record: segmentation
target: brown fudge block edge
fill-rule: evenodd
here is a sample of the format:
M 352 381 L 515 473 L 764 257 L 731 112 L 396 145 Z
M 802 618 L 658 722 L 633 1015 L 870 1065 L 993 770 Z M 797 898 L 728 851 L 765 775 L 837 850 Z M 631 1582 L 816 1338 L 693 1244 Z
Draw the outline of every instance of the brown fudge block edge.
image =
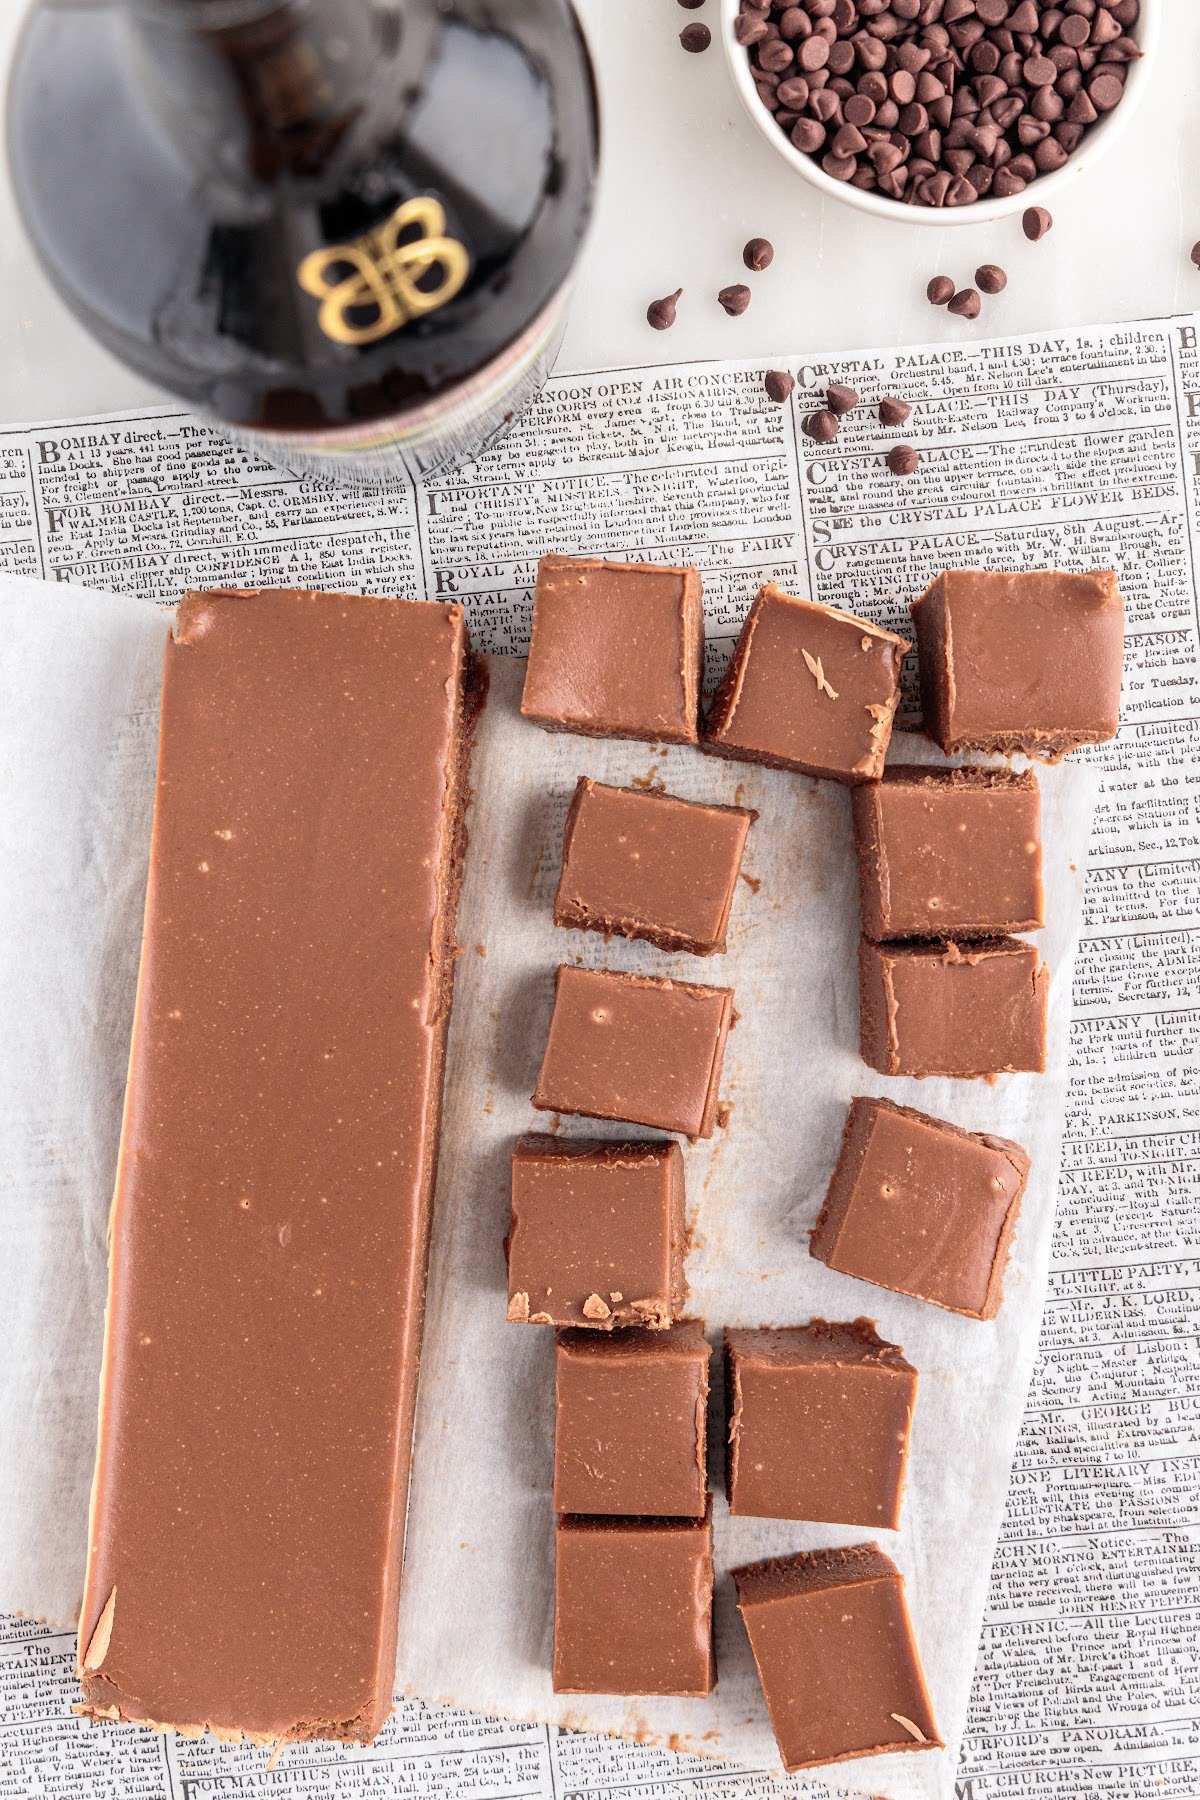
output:
M 705 640 L 701 577 L 696 567 L 635 563 L 550 553 L 540 557 L 535 588 L 529 659 L 520 710 L 523 716 L 545 729 L 599 737 L 631 738 L 638 741 L 697 743 Z M 544 656 L 545 640 L 551 633 L 546 604 L 556 576 L 611 579 L 631 593 L 640 579 L 658 586 L 665 576 L 679 579 L 679 642 L 672 654 L 672 673 L 680 689 L 658 720 L 651 720 L 624 695 L 624 717 L 616 717 L 612 697 L 604 695 L 603 647 L 584 626 L 581 643 L 567 659 L 575 682 L 590 655 L 589 703 L 594 709 L 590 718 L 578 707 L 572 711 L 572 684 L 555 686 L 552 655 Z M 655 666 L 655 652 L 661 655 L 662 645 L 653 646 L 641 660 L 637 654 L 637 620 L 630 615 L 611 650 L 618 656 L 621 679 L 634 667 L 662 674 Z M 584 615 L 585 603 L 579 602 L 580 618 Z
M 533 1132 L 522 1135 L 513 1149 L 513 1220 L 505 1244 L 509 1286 L 508 1322 L 611 1331 L 619 1327 L 668 1328 L 681 1312 L 688 1296 L 683 1264 L 687 1235 L 684 1161 L 679 1145 L 671 1139 L 630 1142 L 568 1138 Z M 625 1275 L 619 1293 L 600 1277 L 577 1301 L 567 1294 L 550 1311 L 545 1287 L 535 1288 L 529 1280 L 528 1253 L 523 1242 L 530 1207 L 517 1196 L 519 1170 L 526 1164 L 594 1172 L 609 1182 L 631 1165 L 662 1169 L 666 1184 L 658 1223 L 665 1232 L 663 1278 L 647 1285 L 651 1291 L 638 1294 Z M 590 1207 L 573 1204 L 569 1197 L 562 1208 L 580 1231 L 598 1215 Z M 621 1249 L 626 1248 L 632 1235 L 627 1216 L 621 1216 Z M 596 1260 L 614 1248 L 601 1229 Z M 610 1221 L 618 1209 L 611 1197 L 606 1204 Z M 570 1254 L 579 1255 L 578 1237 L 570 1244 Z M 561 1244 L 561 1227 L 550 1234 Z
M 710 1353 L 702 1322 L 687 1320 L 660 1331 L 633 1329 L 610 1335 L 578 1330 L 560 1330 L 556 1340 L 556 1409 L 553 1502 L 556 1513 L 584 1515 L 702 1518 L 706 1513 L 707 1423 Z
M 555 898 L 554 917 L 556 925 L 647 941 L 664 951 L 706 956 L 725 952 L 728 921 L 749 828 L 758 814 L 745 807 L 693 801 L 651 790 L 613 788 L 580 775 L 567 816 L 560 878 Z M 654 843 L 643 867 L 655 869 L 661 889 L 688 883 L 700 891 L 690 932 L 666 917 L 668 906 L 645 896 L 638 907 L 626 906 L 624 911 L 607 905 L 598 880 L 588 893 L 588 877 L 576 868 L 574 856 L 580 837 L 598 806 L 608 807 L 610 824 L 617 809 L 625 811 L 624 836 L 635 840 L 640 828 L 665 826 L 668 815 L 678 834 L 672 846 L 677 865 L 680 851 L 692 853 L 693 864 L 664 873 L 661 862 L 653 857 Z M 724 833 L 727 862 L 724 871 L 713 860 L 720 848 L 715 827 Z
M 942 1748 L 908 1611 L 902 1574 L 876 1543 L 867 1543 L 767 1559 L 732 1571 L 738 1599 L 783 1764 L 789 1773 L 877 1754 Z M 775 1607 L 830 1592 L 853 1593 L 855 1588 L 871 1588 L 887 1610 L 885 1640 L 894 1653 L 885 1667 L 877 1654 L 868 1688 L 872 1704 L 881 1688 L 903 1694 L 911 1712 L 888 1711 L 887 1741 L 864 1744 L 847 1742 L 844 1748 L 814 1753 L 813 1734 L 821 1728 L 836 1741 L 850 1734 L 845 1712 L 852 1701 L 841 1691 L 832 1704 L 842 1713 L 837 1719 L 821 1718 L 811 1691 L 806 1694 L 799 1718 L 793 1703 L 795 1673 L 781 1684 L 770 1665 L 779 1648 L 768 1642 L 766 1629 Z M 860 1688 L 866 1646 L 847 1642 L 841 1673 Z M 826 1689 L 839 1678 L 838 1658 L 826 1645 L 822 1661 L 808 1665 L 822 1670 Z M 802 1616 L 793 1635 L 803 1634 Z M 826 1663 L 835 1663 L 824 1675 Z
M 589 970 L 565 963 L 557 969 L 554 1009 L 532 1105 L 539 1110 L 582 1115 L 677 1132 L 695 1140 L 713 1135 L 726 1041 L 734 1020 L 732 989 L 611 971 Z M 693 1058 L 693 1091 L 690 1096 L 664 1095 L 652 1104 L 647 1098 L 613 1096 L 606 1102 L 599 1091 L 595 1057 L 589 1062 L 580 1042 L 572 1045 L 572 1025 L 577 1031 L 588 988 L 599 1011 L 612 1004 L 636 1005 L 645 1020 L 656 1009 L 651 997 L 660 996 L 664 1007 L 690 1000 L 716 1007 L 709 1043 L 699 1046 L 704 1055 Z M 570 1067 L 573 1053 L 576 1064 L 587 1065 L 584 1075 Z M 590 1078 L 595 1083 L 593 1092 L 582 1092 Z
M 1030 1167 L 1030 1157 L 1020 1144 L 988 1134 L 975 1133 L 882 1098 L 860 1096 L 852 1099 L 828 1192 L 810 1235 L 810 1254 L 840 1272 L 982 1321 L 996 1317 L 1002 1300 L 1004 1276 Z M 875 1125 L 903 1121 L 940 1141 L 949 1159 L 969 1155 L 973 1161 L 985 1153 L 994 1159 L 990 1190 L 997 1193 L 997 1181 L 1010 1188 L 999 1223 L 979 1231 L 979 1249 L 986 1266 L 980 1281 L 978 1269 L 971 1283 L 978 1303 L 970 1302 L 960 1282 L 953 1299 L 947 1289 L 937 1298 L 931 1293 L 927 1267 L 920 1283 L 903 1279 L 895 1265 L 895 1243 L 885 1228 L 878 1233 L 885 1246 L 885 1256 L 870 1267 L 861 1255 L 850 1257 L 838 1246 L 845 1224 L 859 1198 L 858 1185 L 870 1151 Z M 945 1235 L 949 1210 L 926 1177 L 918 1183 L 938 1213 L 937 1223 Z M 873 1228 L 879 1228 L 878 1201 L 873 1195 L 861 1202 L 871 1209 Z
M 989 767 L 944 768 L 892 764 L 880 780 L 853 789 L 852 807 L 863 934 L 876 942 L 905 939 L 985 938 L 1040 929 L 1045 923 L 1041 871 L 1040 792 L 1034 772 Z M 931 815 L 917 827 L 903 811 L 914 800 Z M 949 829 L 957 811 L 958 828 Z
M 925 732 L 948 753 L 976 750 L 1056 761 L 1076 747 L 1113 738 L 1118 730 L 1124 643 L 1124 603 L 1113 572 L 946 570 L 910 606 L 918 641 L 920 689 Z M 965 611 L 974 600 L 996 615 L 982 628 Z M 1023 607 L 1036 600 L 1037 634 Z M 1044 623 L 1056 605 L 1062 616 L 1055 627 Z M 1033 658 L 1041 660 L 1035 681 L 1030 678 Z
M 1008 937 L 959 942 L 898 942 L 878 944 L 862 936 L 859 961 L 860 1051 L 864 1062 L 882 1074 L 919 1077 L 939 1075 L 965 1079 L 988 1078 L 1008 1073 L 1045 1071 L 1049 968 L 1041 963 L 1035 947 Z M 907 1008 L 901 991 L 919 986 L 921 1004 Z M 970 983 L 970 990 L 953 995 L 945 984 Z M 984 994 L 984 981 L 996 989 L 990 996 Z M 939 983 L 944 989 L 940 998 L 932 994 Z M 957 1004 L 958 1018 L 947 1016 Z M 996 1008 L 997 994 L 1006 1004 Z
M 157 786 L 139 982 L 110 1233 L 110 1273 L 78 1670 L 91 1716 L 263 1743 L 306 1737 L 369 1742 L 391 1711 L 409 1465 L 465 827 L 471 732 L 487 688 L 458 606 L 268 589 L 185 594 L 165 653 Z M 379 1191 L 394 1229 L 375 1262 L 395 1304 L 387 1326 L 394 1382 L 364 1396 L 361 1432 L 381 1443 L 382 1457 L 362 1458 L 356 1493 L 346 1501 L 334 1451 L 304 1451 L 280 1506 L 252 1505 L 264 1438 L 217 1320 L 241 1307 L 229 1339 L 257 1340 L 256 1391 L 283 1433 L 303 1342 L 336 1362 L 343 1304 L 338 1255 L 358 1269 L 362 1233 L 336 1234 L 355 1119 L 341 1123 L 339 1167 L 329 1164 L 328 1113 L 350 1104 L 342 1085 L 373 1051 L 410 1083 L 403 1147 L 377 1182 L 356 1182 L 356 1217 Z M 345 774 L 349 754 L 367 774 L 338 791 L 389 815 L 398 802 L 412 808 L 406 849 L 382 825 L 366 852 L 329 857 L 320 889 L 311 883 L 315 844 L 329 848 L 323 777 Z M 253 1021 L 274 1005 L 280 953 L 306 1029 L 273 1061 L 254 1048 Z M 385 927 L 396 978 L 386 989 L 365 968 L 376 961 L 379 884 L 389 879 L 407 893 L 409 914 Z M 337 1567 L 357 1522 L 379 1546 L 322 1599 L 310 1572 L 324 1558 Z M 343 1438 L 357 1415 L 317 1380 L 305 1401 L 304 1439 L 315 1415 Z M 179 1438 L 187 1440 L 186 1499 L 206 1506 L 206 1533 L 180 1532 L 176 1490 Z M 365 1115 L 358 1122 L 364 1157 L 375 1158 L 374 1131 L 395 1128 Z M 296 905 L 322 942 L 305 968 Z M 218 1434 L 224 1460 L 207 1486 L 202 1451 Z M 235 1130 L 220 1127 L 230 1081 L 242 1097 Z M 347 1382 L 361 1389 L 365 1352 L 349 1351 Z M 226 1555 L 205 1557 L 227 1510 Z M 309 1185 L 331 1181 L 332 1206 L 319 1210 Z M 312 1064 L 326 1043 L 343 1052 L 321 1073 Z M 379 744 L 391 734 L 399 753 L 380 767 Z M 306 685 L 279 679 L 281 667 L 303 669 Z M 303 1080 L 308 1111 L 298 1120 L 294 1089 Z M 251 890 L 265 902 L 256 917 L 241 904 Z M 271 1154 L 254 1157 L 255 1120 Z
M 900 1522 L 918 1377 L 899 1346 L 882 1338 L 869 1318 L 843 1322 L 812 1319 L 806 1326 L 724 1330 L 724 1348 L 729 1415 L 726 1448 L 726 1490 L 731 1514 L 896 1529 Z M 839 1385 L 831 1410 L 804 1399 L 803 1388 L 831 1373 Z M 826 1463 L 810 1466 L 827 1451 Z

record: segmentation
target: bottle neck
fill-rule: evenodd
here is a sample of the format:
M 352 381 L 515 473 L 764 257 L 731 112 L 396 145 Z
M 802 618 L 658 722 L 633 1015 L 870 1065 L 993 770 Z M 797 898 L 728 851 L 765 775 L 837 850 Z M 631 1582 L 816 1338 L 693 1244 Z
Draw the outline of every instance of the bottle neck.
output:
M 285 178 L 315 178 L 325 169 L 354 128 L 363 128 L 390 52 L 393 62 L 409 0 L 120 0 L 127 12 L 144 89 L 173 140 L 211 176 L 228 181 L 271 185 Z

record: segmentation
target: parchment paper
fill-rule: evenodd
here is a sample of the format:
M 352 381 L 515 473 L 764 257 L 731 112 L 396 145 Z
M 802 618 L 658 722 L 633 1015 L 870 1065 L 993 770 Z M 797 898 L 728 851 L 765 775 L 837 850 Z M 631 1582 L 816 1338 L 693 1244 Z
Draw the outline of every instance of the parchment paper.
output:
M 687 1148 L 692 1309 L 711 1328 L 870 1315 L 922 1372 L 903 1529 L 878 1538 L 903 1569 L 945 1750 L 841 1765 L 832 1784 L 901 1799 L 950 1795 L 991 1559 L 1040 1319 L 1062 1123 L 1071 971 L 1096 776 L 1075 764 L 1042 772 L 1049 925 L 1038 941 L 1052 969 L 1050 1073 L 986 1083 L 888 1081 L 856 1056 L 856 903 L 848 795 L 840 787 L 688 752 L 546 734 L 518 718 L 522 663 L 498 658 L 478 739 L 457 978 L 402 1612 L 398 1691 L 495 1713 L 640 1736 L 763 1770 L 779 1767 L 727 1571 L 760 1554 L 863 1538 L 863 1532 L 729 1518 L 716 1495 L 718 1691 L 706 1701 L 555 1699 L 551 1687 L 553 1333 L 506 1323 L 503 1249 L 511 1140 L 548 1120 L 529 1106 L 559 960 L 733 984 L 738 1012 L 721 1085 L 729 1120 L 708 1143 Z M 0 580 L 5 682 L 0 730 L 3 977 L 15 1003 L 0 1048 L 4 1203 L 0 1347 L 0 1609 L 71 1619 L 80 1589 L 104 1289 L 103 1239 L 116 1147 L 140 928 L 164 614 L 151 606 L 73 588 Z M 1034 1161 L 999 1320 L 978 1324 L 834 1274 L 808 1256 L 807 1245 L 852 1093 L 877 1093 L 1025 1143 Z M 648 947 L 555 929 L 549 918 L 566 806 L 578 773 L 616 781 L 660 782 L 683 796 L 738 800 L 757 809 L 725 958 L 666 957 Z M 936 761 L 922 742 L 904 739 L 892 756 Z M 716 1474 L 721 1436 L 718 1378 L 710 1430 Z M 594 1122 L 566 1121 L 565 1130 L 618 1134 Z

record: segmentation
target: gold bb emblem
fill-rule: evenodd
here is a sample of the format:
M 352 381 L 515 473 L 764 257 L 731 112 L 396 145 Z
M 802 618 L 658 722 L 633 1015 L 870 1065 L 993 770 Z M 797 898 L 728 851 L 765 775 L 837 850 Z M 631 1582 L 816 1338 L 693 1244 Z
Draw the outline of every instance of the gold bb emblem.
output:
M 462 289 L 470 267 L 467 249 L 456 239 L 445 235 L 446 219 L 443 207 L 433 197 L 418 197 L 401 204 L 386 221 L 355 241 L 314 250 L 297 267 L 297 280 L 305 291 L 321 300 L 317 321 L 329 339 L 346 344 L 370 344 L 386 336 L 411 319 L 441 307 Z M 417 284 L 435 270 L 438 279 L 428 287 Z

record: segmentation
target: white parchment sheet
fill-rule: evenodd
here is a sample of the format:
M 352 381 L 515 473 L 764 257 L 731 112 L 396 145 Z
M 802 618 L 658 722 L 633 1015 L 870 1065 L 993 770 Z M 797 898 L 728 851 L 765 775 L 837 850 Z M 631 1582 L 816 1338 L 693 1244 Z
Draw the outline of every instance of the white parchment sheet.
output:
M 710 1142 L 686 1148 L 692 1308 L 711 1328 L 871 1315 L 922 1372 L 903 1529 L 879 1540 L 903 1568 L 945 1750 L 842 1765 L 833 1784 L 896 1798 L 950 1795 L 995 1539 L 1040 1320 L 1061 1135 L 1073 958 L 1096 775 L 1078 764 L 1042 772 L 1049 924 L 1039 943 L 1052 968 L 1050 1073 L 983 1083 L 888 1081 L 865 1068 L 855 1053 L 857 915 L 848 795 L 838 787 L 688 752 L 546 734 L 518 718 L 521 662 L 497 658 L 476 747 L 470 851 L 459 919 L 460 943 L 402 1613 L 398 1691 L 495 1713 L 631 1734 L 761 1769 L 779 1767 L 727 1571 L 757 1555 L 864 1536 L 840 1529 L 730 1519 L 716 1496 L 718 1689 L 707 1701 L 555 1699 L 551 1687 L 553 1333 L 506 1323 L 503 1242 L 512 1138 L 549 1122 L 528 1105 L 544 1039 L 556 963 L 569 959 L 734 985 L 739 1021 L 729 1040 L 722 1091 L 729 1117 Z M 10 1007 L 0 1046 L 0 1146 L 5 1194 L 0 1231 L 0 1609 L 69 1621 L 81 1583 L 104 1287 L 104 1241 L 132 1008 L 149 824 L 163 613 L 146 602 L 4 577 L 0 584 L 4 685 L 0 710 L 0 972 Z M 851 1094 L 881 1093 L 968 1126 L 1015 1137 L 1032 1151 L 1033 1166 L 999 1320 L 975 1323 L 836 1275 L 808 1257 L 806 1235 L 823 1194 Z M 698 959 L 554 928 L 550 913 L 567 803 L 579 773 L 756 807 L 725 958 Z M 720 1366 L 714 1361 L 713 1471 L 720 1462 Z M 917 740 L 900 739 L 893 756 L 932 757 Z M 566 1120 L 564 1130 L 617 1135 L 616 1128 Z

